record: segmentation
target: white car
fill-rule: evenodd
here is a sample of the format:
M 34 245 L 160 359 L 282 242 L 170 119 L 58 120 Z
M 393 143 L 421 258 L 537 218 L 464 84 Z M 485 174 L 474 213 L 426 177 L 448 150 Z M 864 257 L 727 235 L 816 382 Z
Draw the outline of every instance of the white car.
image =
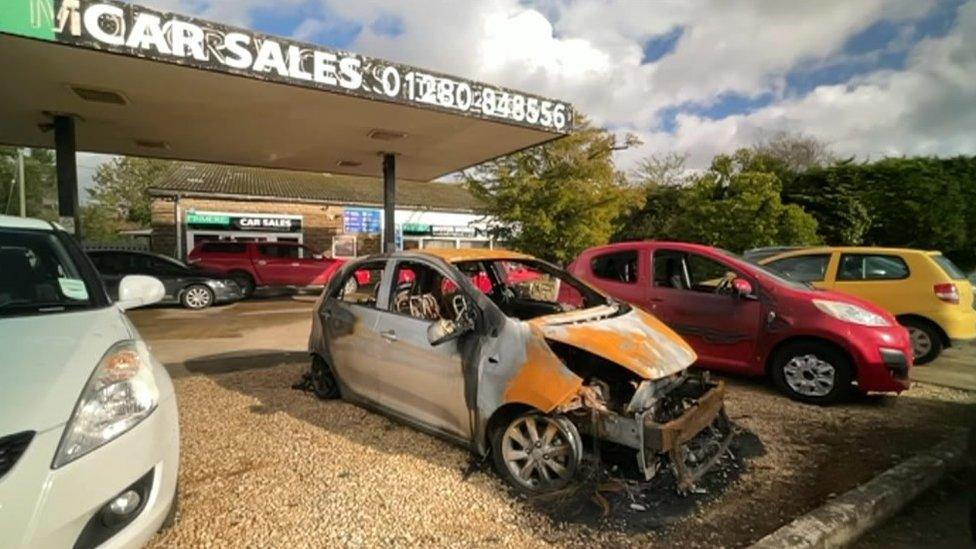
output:
M 111 302 L 97 273 L 71 235 L 49 222 L 0 215 L 0 547 L 135 547 L 143 545 L 175 513 L 179 446 L 178 414 L 173 385 L 165 369 L 153 358 L 123 310 L 157 301 L 163 297 L 163 285 L 152 277 L 130 276 L 121 281 L 118 302 Z

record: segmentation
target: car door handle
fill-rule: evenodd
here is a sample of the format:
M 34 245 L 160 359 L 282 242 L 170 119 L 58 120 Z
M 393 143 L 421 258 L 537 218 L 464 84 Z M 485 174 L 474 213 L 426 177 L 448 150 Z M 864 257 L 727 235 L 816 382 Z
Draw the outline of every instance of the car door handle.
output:
M 258 265 L 262 265 L 263 266 L 267 264 L 268 263 L 264 260 L 258 260 L 257 263 Z
M 380 333 L 381 337 L 387 340 L 387 341 L 394 342 L 398 340 L 396 333 L 392 330 L 388 330 L 390 331 L 385 331 Z
M 291 263 L 291 266 L 294 267 L 299 267 L 300 265 L 300 263 L 294 262 L 296 263 Z

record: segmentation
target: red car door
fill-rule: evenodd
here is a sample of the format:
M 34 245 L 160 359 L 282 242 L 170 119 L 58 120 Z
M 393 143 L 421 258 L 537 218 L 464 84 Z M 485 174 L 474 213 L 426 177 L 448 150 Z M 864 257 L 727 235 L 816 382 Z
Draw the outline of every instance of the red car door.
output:
M 653 249 L 651 261 L 651 282 L 648 299 L 652 306 L 650 310 L 684 338 L 696 351 L 702 364 L 721 369 L 736 370 L 749 369 L 752 365 L 761 327 L 762 305 L 754 296 L 740 297 L 731 292 L 718 291 L 720 281 L 731 273 L 750 282 L 753 288 L 757 288 L 757 282 L 738 272 L 716 255 L 709 255 L 679 248 L 666 246 Z
M 266 285 L 292 285 L 303 286 L 308 284 L 305 280 L 299 261 L 299 246 L 280 243 L 258 243 L 254 247 L 257 256 L 253 258 L 255 269 Z

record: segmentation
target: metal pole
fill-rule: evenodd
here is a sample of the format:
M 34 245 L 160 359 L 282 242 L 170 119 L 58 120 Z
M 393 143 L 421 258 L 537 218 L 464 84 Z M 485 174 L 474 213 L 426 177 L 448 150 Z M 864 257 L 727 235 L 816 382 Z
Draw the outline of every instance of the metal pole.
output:
M 181 195 L 177 194 L 174 201 L 174 216 L 176 236 L 176 244 L 175 257 L 180 260 L 184 260 L 183 246 L 182 242 L 183 238 L 183 227 L 181 211 L 180 196 Z
M 20 215 L 22 217 L 26 217 L 25 179 L 24 156 L 23 149 L 17 148 L 18 156 L 18 179 Z
M 395 155 L 391 153 L 384 153 L 383 157 L 384 205 L 383 244 L 382 249 L 384 253 L 390 253 L 395 251 L 395 238 L 396 234 L 395 217 L 395 190 L 396 186 L 395 171 Z
M 82 241 L 82 229 L 80 219 L 80 210 L 78 206 L 78 188 L 76 158 L 75 123 L 74 119 L 68 116 L 59 115 L 54 117 L 54 122 L 59 216 L 63 218 L 71 218 L 76 239 Z

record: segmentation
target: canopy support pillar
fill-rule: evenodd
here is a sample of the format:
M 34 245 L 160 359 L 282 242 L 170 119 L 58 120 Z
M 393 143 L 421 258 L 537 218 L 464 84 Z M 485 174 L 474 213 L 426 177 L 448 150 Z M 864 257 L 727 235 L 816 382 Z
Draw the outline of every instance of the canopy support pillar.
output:
M 58 207 L 59 215 L 65 222 L 70 217 L 75 237 L 80 241 L 82 237 L 82 231 L 78 201 L 78 185 L 76 159 L 75 119 L 64 115 L 55 115 L 53 122 L 55 140 L 57 184 L 58 188 Z
M 392 153 L 384 153 L 382 162 L 384 191 L 383 193 L 384 205 L 383 242 L 382 251 L 385 253 L 390 253 L 396 250 L 395 198 L 396 185 L 395 168 L 395 155 Z

